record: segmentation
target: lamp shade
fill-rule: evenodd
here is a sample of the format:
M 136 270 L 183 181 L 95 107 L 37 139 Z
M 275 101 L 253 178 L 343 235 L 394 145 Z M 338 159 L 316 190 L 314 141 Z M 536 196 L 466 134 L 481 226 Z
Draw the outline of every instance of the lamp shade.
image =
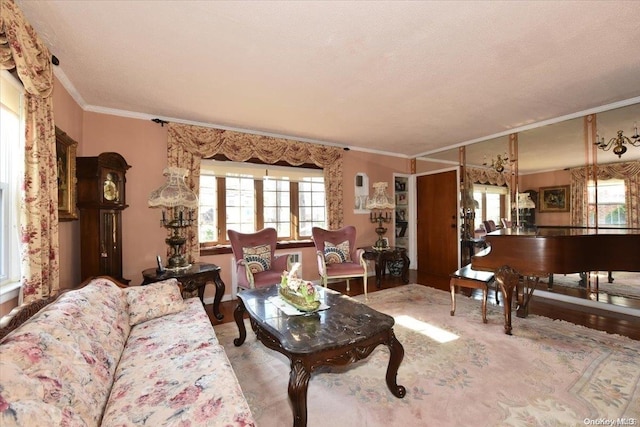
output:
M 198 196 L 185 184 L 185 178 L 189 172 L 187 169 L 175 167 L 169 167 L 164 170 L 163 174 L 167 177 L 167 182 L 159 188 L 151 192 L 148 202 L 149 206 L 153 208 L 160 207 L 169 208 L 178 206 L 182 206 L 191 209 L 198 207 Z
M 535 208 L 535 204 L 531 198 L 529 193 L 518 193 L 518 207 L 521 209 L 533 209 Z
M 395 203 L 391 201 L 386 192 L 388 186 L 388 182 L 377 182 L 373 184 L 374 191 L 374 195 L 368 199 L 366 205 L 366 209 L 376 209 L 380 210 L 389 209 L 395 209 Z

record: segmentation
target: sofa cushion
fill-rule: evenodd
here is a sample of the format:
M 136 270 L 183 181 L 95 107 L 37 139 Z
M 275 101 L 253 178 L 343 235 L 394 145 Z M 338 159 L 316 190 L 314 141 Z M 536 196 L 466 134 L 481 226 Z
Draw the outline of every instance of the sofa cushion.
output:
M 107 279 L 95 279 L 83 288 L 65 293 L 56 301 L 43 309 L 19 328 L 5 337 L 0 346 L 0 367 L 1 377 L 0 426 L 47 425 L 98 425 L 112 385 L 115 370 L 130 331 L 127 305 L 121 289 Z
M 116 378 L 103 419 L 102 426 L 131 426 L 144 424 L 152 426 L 189 425 L 251 426 L 255 425 L 249 408 L 222 346 L 218 342 L 208 317 L 199 299 L 193 298 L 186 301 L 186 310 L 148 321 L 133 327 L 116 373 Z
M 166 280 L 147 285 L 130 287 L 124 290 L 129 307 L 129 321 L 131 326 L 144 322 L 169 314 L 175 313 L 186 309 L 176 278 Z
M 243 247 L 243 257 L 250 271 L 254 274 L 261 272 L 271 270 L 271 246 L 267 244 L 263 245 L 259 245 L 254 247 Z
M 324 250 L 325 262 L 328 264 L 351 262 L 350 249 L 349 241 L 346 240 L 338 244 L 334 244 L 325 240 L 324 245 Z

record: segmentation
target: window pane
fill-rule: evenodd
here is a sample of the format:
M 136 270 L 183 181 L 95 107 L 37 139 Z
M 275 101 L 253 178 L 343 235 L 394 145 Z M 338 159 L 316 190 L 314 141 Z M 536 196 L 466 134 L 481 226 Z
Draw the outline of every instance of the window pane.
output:
M 493 193 L 486 193 L 486 216 L 487 220 L 494 220 L 495 224 L 500 224 L 500 195 Z
M 264 217 L 264 227 L 272 227 L 276 229 L 278 233 L 278 238 L 286 238 L 291 237 L 290 214 L 290 182 L 287 180 L 276 180 L 271 179 L 263 181 L 263 183 L 269 183 L 268 187 L 263 185 L 264 193 L 264 207 L 263 211 Z
M 199 210 L 199 240 L 202 242 L 214 242 L 218 240 L 217 229 L 218 229 L 217 218 L 217 182 L 215 177 L 206 175 L 201 175 L 200 180 L 200 194 L 199 199 L 200 203 Z
M 239 231 L 245 233 L 255 231 L 255 211 L 254 180 L 250 177 L 225 177 L 226 204 L 226 229 Z
M 311 178 L 306 182 L 299 183 L 299 217 L 300 237 L 310 237 L 312 227 L 316 226 L 326 228 L 326 214 L 324 180 L 323 178 Z

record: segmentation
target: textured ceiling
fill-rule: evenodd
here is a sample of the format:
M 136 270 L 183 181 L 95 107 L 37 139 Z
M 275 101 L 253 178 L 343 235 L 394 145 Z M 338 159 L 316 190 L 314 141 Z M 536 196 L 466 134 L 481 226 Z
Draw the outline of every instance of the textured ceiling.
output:
M 25 15 L 61 63 L 55 73 L 85 110 L 208 125 L 415 157 L 439 149 L 504 134 L 548 120 L 609 105 L 640 102 L 640 1 L 522 1 L 504 2 L 466 1 L 358 2 L 310 1 L 266 2 L 232 1 L 17 1 Z

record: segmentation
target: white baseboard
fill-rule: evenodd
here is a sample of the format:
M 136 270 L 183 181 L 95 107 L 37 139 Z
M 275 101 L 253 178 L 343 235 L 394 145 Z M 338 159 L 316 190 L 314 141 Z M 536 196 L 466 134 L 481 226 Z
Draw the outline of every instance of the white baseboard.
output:
M 536 290 L 534 294 L 534 297 L 544 298 L 587 307 L 599 310 L 613 312 L 636 317 L 640 317 L 640 309 L 618 306 L 613 304 L 594 301 L 546 291 Z

